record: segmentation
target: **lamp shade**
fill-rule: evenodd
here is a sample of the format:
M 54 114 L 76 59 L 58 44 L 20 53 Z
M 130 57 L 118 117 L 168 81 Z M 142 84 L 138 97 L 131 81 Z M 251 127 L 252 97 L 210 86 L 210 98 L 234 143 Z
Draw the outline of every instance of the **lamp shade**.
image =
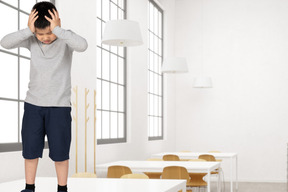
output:
M 194 84 L 194 88 L 212 88 L 212 79 L 209 77 L 197 77 L 196 79 L 195 77 Z
M 164 61 L 162 65 L 162 73 L 183 73 L 188 72 L 188 70 L 187 63 L 185 58 L 177 57 L 170 57 L 172 58 L 168 58 L 164 59 Z
M 142 38 L 139 25 L 137 22 L 128 20 L 112 20 L 107 22 L 105 27 L 104 32 L 102 39 L 102 43 L 105 44 L 113 46 L 123 46 L 121 47 L 135 46 L 143 44 Z

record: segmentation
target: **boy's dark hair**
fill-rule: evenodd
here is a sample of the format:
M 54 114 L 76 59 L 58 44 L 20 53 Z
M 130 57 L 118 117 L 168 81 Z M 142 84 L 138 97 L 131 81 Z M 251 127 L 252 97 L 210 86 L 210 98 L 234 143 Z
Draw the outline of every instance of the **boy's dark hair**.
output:
M 50 22 L 44 17 L 46 16 L 50 18 L 51 18 L 50 14 L 49 14 L 48 10 L 52 11 L 53 14 L 53 10 L 54 8 L 56 12 L 57 11 L 56 7 L 50 2 L 43 1 L 45 2 L 40 2 L 35 4 L 32 9 L 33 11 L 35 8 L 37 12 L 38 10 L 38 17 L 34 24 L 35 28 L 44 29 L 49 26 L 50 26 Z

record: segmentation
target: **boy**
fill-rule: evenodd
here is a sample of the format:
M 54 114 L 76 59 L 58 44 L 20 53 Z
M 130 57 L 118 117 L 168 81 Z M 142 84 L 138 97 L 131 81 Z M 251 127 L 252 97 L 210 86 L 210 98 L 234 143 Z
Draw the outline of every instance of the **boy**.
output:
M 58 184 L 58 192 L 67 192 L 67 184 L 69 160 L 69 155 L 71 139 L 71 108 L 70 104 L 71 88 L 71 76 L 70 74 L 73 51 L 84 52 L 87 48 L 87 43 L 85 39 L 71 31 L 62 29 L 59 15 L 55 6 L 49 2 L 40 2 L 35 4 L 29 16 L 28 24 L 28 28 L 6 35 L 1 41 L 1 46 L 8 49 L 20 47 L 24 47 L 30 50 L 31 54 L 29 89 L 25 101 L 22 128 L 22 136 L 23 156 L 25 160 L 25 170 L 26 188 L 20 192 L 35 192 L 35 180 L 38 161 L 42 156 L 44 145 L 44 137 L 47 135 L 49 147 L 49 157 L 55 162 Z

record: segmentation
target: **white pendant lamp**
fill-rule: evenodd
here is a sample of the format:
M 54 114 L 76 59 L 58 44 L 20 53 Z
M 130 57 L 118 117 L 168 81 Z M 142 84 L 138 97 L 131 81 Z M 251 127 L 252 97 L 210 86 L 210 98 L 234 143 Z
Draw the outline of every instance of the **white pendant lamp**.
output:
M 162 65 L 162 73 L 184 73 L 188 72 L 188 69 L 186 59 L 181 57 L 172 57 L 164 59 L 164 61 Z
M 194 88 L 210 88 L 214 87 L 212 85 L 212 81 L 211 77 L 203 76 L 204 66 L 203 62 L 204 58 L 204 53 L 203 46 L 204 48 L 203 37 L 203 30 L 204 32 L 203 27 L 204 29 L 203 25 L 204 21 L 203 20 L 203 9 L 204 5 L 203 4 L 203 0 L 202 1 L 202 5 L 201 20 L 202 22 L 201 35 L 202 51 L 201 49 L 202 54 L 201 63 L 201 75 L 200 77 L 196 77 L 194 80 Z
M 210 88 L 214 87 L 212 85 L 212 79 L 209 77 L 198 77 L 194 79 L 194 88 Z
M 143 43 L 139 25 L 137 22 L 129 20 L 113 20 L 106 22 L 106 23 L 102 39 L 102 43 L 107 45 L 114 46 L 118 46 L 125 47 L 142 45 Z

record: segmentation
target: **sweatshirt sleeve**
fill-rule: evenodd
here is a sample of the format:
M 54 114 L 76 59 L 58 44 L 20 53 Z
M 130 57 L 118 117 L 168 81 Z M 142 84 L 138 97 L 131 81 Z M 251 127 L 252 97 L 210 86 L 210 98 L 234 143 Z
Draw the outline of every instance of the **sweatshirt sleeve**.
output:
M 56 26 L 53 30 L 52 32 L 60 39 L 64 40 L 67 44 L 69 47 L 78 52 L 83 52 L 87 49 L 88 45 L 86 40 L 82 37 L 78 35 L 72 31 L 70 30 L 66 30 L 58 26 Z
M 11 49 L 19 47 L 24 47 L 30 49 L 29 40 L 30 37 L 34 35 L 33 34 L 29 28 L 26 28 L 13 33 L 11 33 L 3 37 L 0 43 L 2 47 L 6 48 L 7 49 Z

